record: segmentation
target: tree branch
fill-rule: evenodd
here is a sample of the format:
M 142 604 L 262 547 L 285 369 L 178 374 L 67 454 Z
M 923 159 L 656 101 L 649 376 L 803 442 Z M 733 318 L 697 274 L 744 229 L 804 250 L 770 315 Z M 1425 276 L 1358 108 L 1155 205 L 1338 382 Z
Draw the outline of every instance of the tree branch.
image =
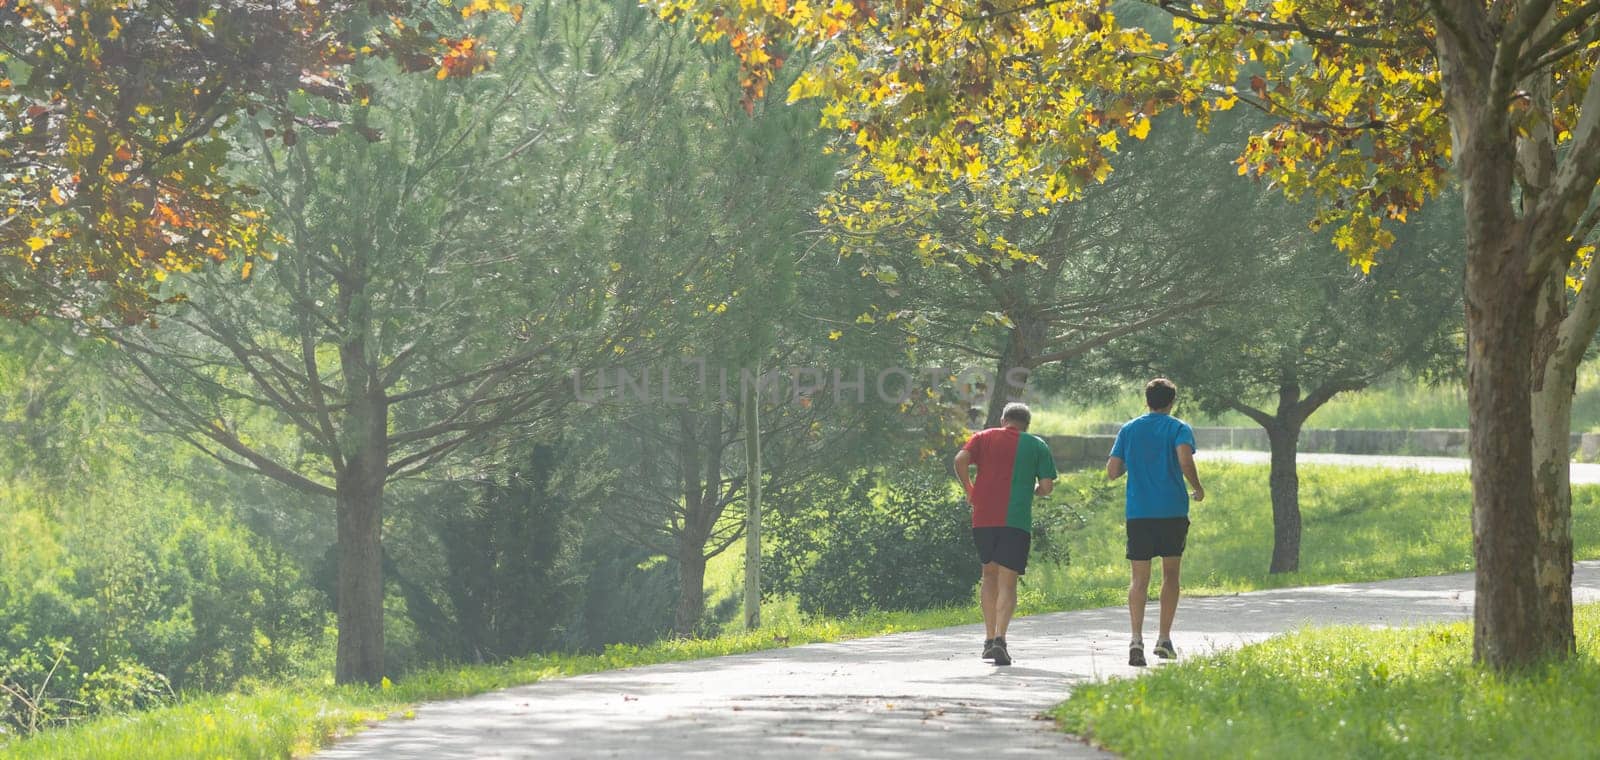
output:
M 1358 26 L 1336 31 L 1311 27 L 1298 12 L 1294 15 L 1295 23 L 1289 23 L 1243 19 L 1219 18 L 1199 15 L 1187 7 L 1179 6 L 1175 0 L 1159 0 L 1156 5 L 1169 15 L 1206 26 L 1235 26 L 1258 31 L 1299 33 L 1307 39 L 1356 47 L 1395 50 L 1403 49 L 1399 42 L 1364 35 L 1383 30 L 1384 25 Z
M 1565 157 L 1558 169 L 1547 193 L 1535 212 L 1531 242 L 1534 247 L 1527 274 L 1535 278 L 1559 262 L 1569 261 L 1575 247 L 1570 241 L 1574 228 L 1593 202 L 1600 179 L 1600 76 L 1592 76 L 1582 101 L 1579 119 Z
M 1592 27 L 1587 30 L 1582 30 L 1583 25 L 1600 13 L 1600 0 L 1590 0 L 1553 25 L 1523 50 L 1517 66 L 1520 73 L 1526 75 L 1542 68 L 1583 46 L 1584 38 L 1600 27 Z M 1575 30 L 1579 31 L 1579 40 L 1555 49 L 1556 42 Z
M 334 489 L 309 479 L 243 443 L 236 436 L 192 409 L 154 373 L 153 369 L 133 354 L 123 354 L 171 406 L 164 405 L 142 393 L 129 393 L 128 398 L 136 405 L 175 427 L 186 427 L 201 434 L 249 462 L 260 473 L 301 491 L 318 496 L 335 496 Z
M 1036 357 L 1036 366 L 1078 357 L 1092 350 L 1103 346 L 1118 338 L 1134 333 L 1149 326 L 1167 321 L 1185 312 L 1210 306 L 1214 301 L 1210 298 L 1203 298 L 1198 300 L 1178 305 L 1108 331 L 1070 347 Z

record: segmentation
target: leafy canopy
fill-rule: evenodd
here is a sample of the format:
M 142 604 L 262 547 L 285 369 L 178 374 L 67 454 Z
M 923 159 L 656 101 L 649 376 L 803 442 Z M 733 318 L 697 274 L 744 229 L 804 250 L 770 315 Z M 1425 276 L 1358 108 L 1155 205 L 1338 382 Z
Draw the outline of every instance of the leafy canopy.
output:
M 288 106 L 294 93 L 342 101 L 366 99 L 370 94 L 346 85 L 341 72 L 363 59 L 389 58 L 405 71 L 436 71 L 439 78 L 469 75 L 486 67 L 493 55 L 472 35 L 445 36 L 435 24 L 461 25 L 489 10 L 520 17 L 522 10 L 501 0 L 473 0 L 459 10 L 442 13 L 430 4 L 405 0 L 342 0 L 287 4 L 258 0 L 195 0 L 153 3 L 136 0 L 0 0 L 0 258 L 0 316 L 24 319 L 48 313 L 82 319 L 104 314 L 130 324 L 146 317 L 157 304 L 150 281 L 234 255 L 252 256 L 263 238 L 262 215 L 251 207 L 250 191 L 223 174 L 229 148 L 221 130 L 233 113 L 268 109 L 278 117 L 282 141 L 292 144 L 301 128 L 336 132 L 342 125 L 308 118 Z
M 1269 114 L 1272 125 L 1251 136 L 1238 159 L 1238 171 L 1268 180 L 1292 197 L 1317 201 L 1316 225 L 1333 224 L 1336 247 L 1364 269 L 1395 240 L 1388 223 L 1403 220 L 1441 189 L 1451 157 L 1451 137 L 1442 98 L 1432 5 L 1406 0 L 1208 0 L 1111 3 L 1106 0 L 834 0 L 651 0 L 664 19 L 689 19 L 707 41 L 725 40 L 742 59 L 746 94 L 758 98 L 792 49 L 825 50 L 789 90 L 790 99 L 825 98 L 823 125 L 842 131 L 861 165 L 898 185 L 942 192 L 956 185 L 998 189 L 991 195 L 1016 208 L 1073 199 L 1112 172 L 1111 156 L 1129 139 L 1144 139 L 1155 114 L 1179 108 L 1207 127 L 1213 113 L 1245 105 Z M 1548 108 L 1522 92 L 1512 105 L 1515 128 L 1526 134 L 1547 122 L 1558 147 L 1570 144 L 1582 96 L 1596 63 L 1598 3 L 1566 0 L 1552 4 L 1549 20 L 1530 38 L 1519 71 L 1550 71 L 1555 82 Z M 1497 3 L 1492 10 L 1510 23 L 1516 3 Z

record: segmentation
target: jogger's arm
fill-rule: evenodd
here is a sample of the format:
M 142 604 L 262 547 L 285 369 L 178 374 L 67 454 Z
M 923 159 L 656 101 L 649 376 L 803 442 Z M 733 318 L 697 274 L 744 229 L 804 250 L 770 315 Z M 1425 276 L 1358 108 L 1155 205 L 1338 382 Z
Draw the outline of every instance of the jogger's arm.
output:
M 1125 461 L 1121 458 L 1116 456 L 1112 456 L 1107 459 L 1106 471 L 1107 479 L 1113 481 L 1122 476 L 1125 472 Z
M 1181 471 L 1191 487 L 1193 492 L 1191 496 L 1194 501 L 1203 501 L 1205 494 L 1204 489 L 1200 482 L 1195 464 L 1193 447 L 1187 444 L 1179 444 L 1176 449 Z
M 973 488 L 970 471 L 970 467 L 972 463 L 972 454 L 964 448 L 956 454 L 954 461 L 954 468 L 959 481 L 960 481 L 967 496 L 969 503 L 971 502 Z

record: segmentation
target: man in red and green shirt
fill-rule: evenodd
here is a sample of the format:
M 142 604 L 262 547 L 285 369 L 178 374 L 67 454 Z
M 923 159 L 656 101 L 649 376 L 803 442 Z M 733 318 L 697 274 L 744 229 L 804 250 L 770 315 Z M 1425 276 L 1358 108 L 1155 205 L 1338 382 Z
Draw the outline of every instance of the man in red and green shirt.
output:
M 982 567 L 980 598 L 986 629 L 983 659 L 992 659 L 997 666 L 1012 664 L 1004 637 L 1016 606 L 1018 577 L 1025 573 L 1031 541 L 1033 497 L 1050 494 L 1057 473 L 1049 448 L 1042 438 L 1026 433 L 1032 414 L 1024 403 L 1010 403 L 1003 409 L 1001 426 L 976 432 L 955 457 L 955 469 L 973 509 L 973 534 Z M 971 477 L 971 466 L 979 468 L 976 483 Z

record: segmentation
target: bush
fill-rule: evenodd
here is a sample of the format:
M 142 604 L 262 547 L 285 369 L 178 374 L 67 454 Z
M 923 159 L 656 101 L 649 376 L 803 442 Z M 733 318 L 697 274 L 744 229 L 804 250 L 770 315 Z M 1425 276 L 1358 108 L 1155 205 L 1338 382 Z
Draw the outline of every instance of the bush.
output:
M 0 508 L 11 518 L 0 523 L 0 687 L 0 724 L 19 734 L 104 713 L 145 707 L 165 699 L 174 690 L 225 689 L 246 677 L 265 677 L 292 672 L 320 642 L 324 600 L 298 590 L 299 574 L 282 558 L 236 525 L 203 507 L 147 491 L 123 498 L 93 495 L 63 511 L 69 519 L 57 519 L 42 509 L 22 506 L 30 491 L 0 487 Z
M 916 610 L 970 602 L 979 573 L 970 535 L 970 509 L 939 472 L 907 471 L 883 479 L 876 473 L 862 471 L 843 480 L 823 479 L 777 497 L 770 523 L 771 549 L 762 564 L 768 594 L 794 594 L 803 613 L 841 616 L 873 610 Z
M 577 565 L 583 537 L 582 517 L 556 474 L 562 465 L 556 445 L 535 445 L 519 466 L 506 474 L 504 482 L 490 482 L 475 489 L 467 505 L 448 511 L 437 528 L 447 571 L 443 584 L 453 613 L 453 633 L 465 661 L 496 661 L 552 649 L 563 635 L 562 628 L 579 604 L 584 579 Z

